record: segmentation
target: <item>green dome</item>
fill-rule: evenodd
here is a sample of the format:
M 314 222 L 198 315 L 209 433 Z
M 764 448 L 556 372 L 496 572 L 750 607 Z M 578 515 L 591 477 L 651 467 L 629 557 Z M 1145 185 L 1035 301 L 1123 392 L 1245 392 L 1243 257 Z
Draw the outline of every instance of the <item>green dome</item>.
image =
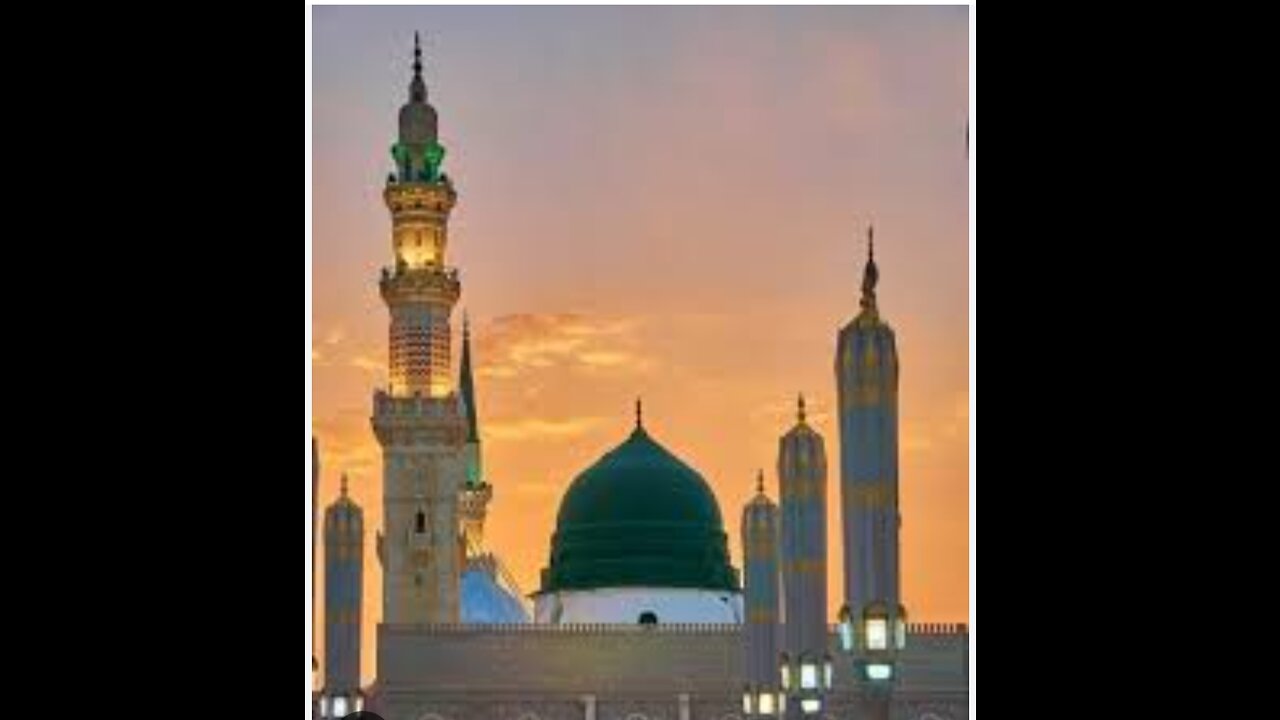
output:
M 700 475 L 652 439 L 640 426 L 628 439 L 575 478 L 561 502 L 548 568 L 542 570 L 542 592 L 613 587 L 666 587 L 738 590 L 737 572 L 730 565 L 721 514 L 714 494 Z

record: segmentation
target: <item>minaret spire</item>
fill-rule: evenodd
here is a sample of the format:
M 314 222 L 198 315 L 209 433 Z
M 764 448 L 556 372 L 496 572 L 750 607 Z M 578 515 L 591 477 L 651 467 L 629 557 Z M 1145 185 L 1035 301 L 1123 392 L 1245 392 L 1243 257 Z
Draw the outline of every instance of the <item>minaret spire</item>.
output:
M 642 403 L 641 398 L 637 397 L 635 404 L 636 428 L 638 430 L 643 430 Z
M 763 470 L 759 468 L 758 472 L 757 483 L 757 493 L 763 496 L 764 492 L 764 477 Z
M 414 32 L 414 57 L 413 68 L 414 74 L 410 86 L 410 103 L 424 103 L 426 99 L 426 87 L 421 73 L 422 69 L 420 39 L 417 31 Z
M 348 475 L 344 472 L 341 478 L 340 487 L 340 491 L 341 497 L 345 498 L 348 497 L 348 493 L 349 483 Z
M 806 419 L 806 405 L 803 393 L 800 393 L 798 397 L 798 420 L 800 423 L 804 423 Z
M 414 37 L 414 75 L 420 77 L 421 73 L 421 53 L 419 33 L 415 30 Z
M 478 414 L 476 404 L 471 360 L 470 341 L 469 316 L 464 309 L 463 322 L 463 343 L 460 362 L 461 366 L 459 384 L 467 415 L 468 431 L 467 442 L 479 444 L 478 429 Z
M 877 312 L 875 289 L 878 282 L 878 270 L 874 257 L 874 226 L 869 224 L 867 233 L 868 239 L 868 259 L 864 269 L 862 284 L 862 297 L 860 303 L 861 307 L 866 311 L 873 313 Z

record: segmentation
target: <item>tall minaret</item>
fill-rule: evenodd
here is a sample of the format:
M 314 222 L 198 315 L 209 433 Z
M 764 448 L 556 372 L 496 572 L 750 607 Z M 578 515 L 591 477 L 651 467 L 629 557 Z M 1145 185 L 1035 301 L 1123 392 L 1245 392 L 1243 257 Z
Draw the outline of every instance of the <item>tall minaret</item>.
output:
M 829 655 L 828 641 L 826 536 L 827 472 L 824 439 L 807 424 L 804 397 L 798 399 L 797 424 L 779 439 L 778 472 L 780 483 L 782 534 L 781 549 L 785 615 L 783 650 L 803 668 L 808 665 L 824 673 Z
M 468 556 L 479 555 L 483 546 L 483 530 L 488 505 L 492 498 L 492 486 L 483 477 L 480 440 L 478 430 L 478 414 L 472 372 L 470 344 L 470 324 L 464 312 L 463 329 L 463 342 L 459 385 L 467 424 L 465 451 L 467 468 L 465 484 L 460 493 L 460 513 L 465 549 Z
M 879 272 L 874 260 L 873 229 L 868 229 L 868 259 L 864 269 L 860 313 L 839 332 L 835 367 L 838 387 L 841 454 L 841 485 L 845 557 L 845 608 L 841 614 L 848 617 L 856 631 L 854 642 L 858 650 L 886 650 L 892 642 L 888 634 L 900 635 L 905 614 L 901 604 L 899 573 L 898 399 L 899 365 L 894 332 L 880 317 L 875 296 Z
M 310 591 L 312 606 L 312 642 L 313 646 L 312 665 L 313 674 L 318 670 L 318 661 L 315 654 L 315 619 L 317 607 L 315 603 L 316 598 L 315 591 L 316 567 L 315 559 L 316 555 L 316 543 L 315 538 L 318 522 L 318 497 L 320 470 L 319 465 L 318 439 L 313 436 L 312 443 L 312 459 L 313 463 L 312 476 L 312 503 L 311 550 L 311 565 L 312 581 Z
M 348 496 L 348 480 L 344 474 L 341 481 L 341 496 L 326 509 L 324 529 L 325 591 L 325 651 L 324 696 L 355 698 L 360 689 L 361 626 L 363 566 L 363 512 Z
M 383 195 L 392 218 L 393 268 L 383 269 L 379 290 L 390 312 L 388 388 L 374 393 L 373 428 L 384 453 L 384 534 L 378 537 L 378 554 L 383 570 L 383 623 L 456 623 L 458 619 L 458 583 L 461 560 L 457 510 L 458 494 L 466 478 L 465 444 L 468 426 L 450 376 L 450 317 L 461 291 L 457 271 L 445 265 L 448 217 L 457 197 L 450 179 L 439 170 L 445 152 L 437 138 L 437 118 L 421 75 L 421 53 L 415 33 L 414 64 L 408 102 L 400 109 L 398 142 L 391 148 L 397 170 L 389 177 Z
M 763 470 L 758 474 L 756 495 L 744 508 L 741 528 L 744 559 L 744 587 L 746 611 L 745 644 L 746 685 L 744 689 L 744 713 L 750 716 L 773 715 L 781 705 L 779 698 L 780 682 L 777 636 L 779 617 L 779 575 L 778 560 L 779 524 L 778 507 L 765 495 Z

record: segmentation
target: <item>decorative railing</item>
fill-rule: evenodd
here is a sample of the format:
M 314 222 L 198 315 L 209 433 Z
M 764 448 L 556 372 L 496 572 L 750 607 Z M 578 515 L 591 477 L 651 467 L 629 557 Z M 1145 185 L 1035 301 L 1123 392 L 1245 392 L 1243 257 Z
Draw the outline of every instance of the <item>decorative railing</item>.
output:
M 423 632 L 435 634 L 470 634 L 474 633 L 513 634 L 583 635 L 592 634 L 643 634 L 718 635 L 739 634 L 743 626 L 735 624 L 699 624 L 667 623 L 655 625 L 588 623 L 562 624 L 557 625 L 525 623 L 511 624 L 476 624 L 434 623 L 432 624 L 394 625 L 382 626 L 391 632 Z
M 640 634 L 681 634 L 720 635 L 741 633 L 744 626 L 737 624 L 687 623 L 662 623 L 655 625 L 591 623 L 560 624 L 556 625 L 527 623 L 491 624 L 434 623 L 426 624 L 384 626 L 392 632 L 425 632 L 442 634 L 483 632 L 509 634 L 513 633 L 530 634 L 594 634 L 609 633 Z M 907 636 L 955 637 L 967 635 L 967 625 L 960 623 L 908 623 Z M 829 628 L 832 633 L 837 633 L 837 625 Z

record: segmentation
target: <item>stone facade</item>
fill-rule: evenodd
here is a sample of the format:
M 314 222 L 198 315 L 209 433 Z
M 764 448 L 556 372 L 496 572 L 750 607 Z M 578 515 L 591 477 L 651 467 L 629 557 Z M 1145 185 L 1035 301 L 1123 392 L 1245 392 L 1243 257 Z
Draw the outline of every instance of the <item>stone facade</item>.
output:
M 537 626 L 380 626 L 377 633 L 379 678 L 368 706 L 387 720 L 742 720 L 742 683 L 745 676 L 742 626 Z M 895 690 L 891 717 L 914 720 L 963 720 L 968 718 L 967 672 L 968 636 L 962 625 L 910 626 L 907 646 L 900 656 L 900 679 Z M 854 675 L 846 656 L 836 654 L 835 689 L 824 717 L 845 719 L 869 716 L 868 699 L 852 684 Z M 835 636 L 829 636 L 829 647 L 836 648 Z

